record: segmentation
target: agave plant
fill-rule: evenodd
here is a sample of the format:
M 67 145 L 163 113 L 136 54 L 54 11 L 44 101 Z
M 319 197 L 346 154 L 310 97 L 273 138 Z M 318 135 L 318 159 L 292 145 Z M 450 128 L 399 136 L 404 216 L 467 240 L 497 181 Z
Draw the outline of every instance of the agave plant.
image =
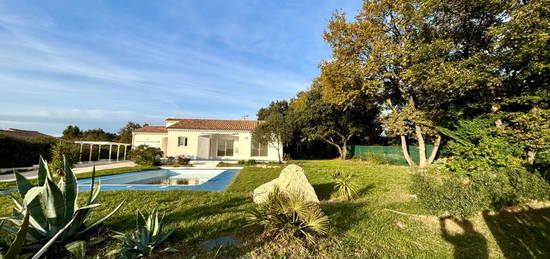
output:
M 20 199 L 9 193 L 14 203 L 13 217 L 3 218 L 12 222 L 17 228 L 3 225 L 2 229 L 14 234 L 23 227 L 25 215 L 29 217 L 29 225 L 26 240 L 33 243 L 42 243 L 47 242 L 33 258 L 38 258 L 56 241 L 63 243 L 76 240 L 109 218 L 123 205 L 124 201 L 119 204 L 116 208 L 103 218 L 89 225 L 85 223 L 93 208 L 100 206 L 97 202 L 101 188 L 99 184 L 95 187 L 95 165 L 92 172 L 92 179 L 89 194 L 83 206 L 79 207 L 77 203 L 78 195 L 78 188 L 76 178 L 69 165 L 65 161 L 64 166 L 65 175 L 56 183 L 52 174 L 49 169 L 46 161 L 40 156 L 38 175 L 38 185 L 35 186 L 26 178 L 14 170 Z
M 156 209 L 146 217 L 138 210 L 136 214 L 136 230 L 132 235 L 127 235 L 117 232 L 113 237 L 118 240 L 122 241 L 122 248 L 111 252 L 111 254 L 119 254 L 123 258 L 139 258 L 146 257 L 152 254 L 153 250 L 169 237 L 173 233 L 173 229 L 163 233 L 163 223 L 164 215 L 159 218 L 159 213 Z M 171 248 L 165 248 L 163 252 L 173 252 L 178 250 Z
M 315 244 L 315 237 L 325 235 L 327 230 L 329 221 L 327 216 L 323 212 L 318 204 L 305 201 L 302 195 L 295 193 L 286 193 L 281 191 L 276 187 L 269 195 L 267 201 L 251 211 L 248 218 L 249 225 L 259 225 L 263 227 L 265 236 L 273 240 L 282 241 L 290 241 L 295 240 L 301 243 L 305 242 L 311 244 Z
M 0 254 L 0 259 L 12 259 L 19 258 L 19 253 L 25 242 L 29 224 L 29 215 L 28 210 L 24 210 L 24 217 L 21 223 L 21 226 L 17 232 L 16 236 L 14 240 L 9 247 L 8 252 L 4 255 Z M 3 219 L 0 223 L 0 230 L 4 225 L 4 221 Z
M 340 196 L 345 198 L 346 200 L 350 200 L 354 197 L 357 192 L 357 188 L 355 184 L 353 183 L 353 179 L 354 175 L 350 174 L 346 174 L 339 172 L 337 173 L 332 175 L 333 179 L 335 182 L 335 187 L 336 191 Z

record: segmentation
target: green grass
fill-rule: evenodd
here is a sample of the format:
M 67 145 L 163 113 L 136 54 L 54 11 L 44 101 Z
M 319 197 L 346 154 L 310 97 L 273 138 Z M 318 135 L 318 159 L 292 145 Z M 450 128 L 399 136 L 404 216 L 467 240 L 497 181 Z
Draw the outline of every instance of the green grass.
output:
M 159 167 L 151 166 L 144 166 L 138 165 L 133 167 L 126 167 L 107 169 L 100 170 L 96 170 L 96 176 L 103 176 L 119 174 L 142 171 L 159 169 Z M 16 188 L 16 181 L 11 181 L 9 182 L 0 182 L 0 190 L 4 190 L 9 189 Z M 89 178 L 93 175 L 91 171 L 82 173 L 76 175 L 77 179 L 82 179 Z M 37 179 L 31 179 L 30 181 L 36 185 L 37 183 Z
M 256 257 L 274 257 L 285 254 L 294 257 L 348 258 L 353 257 L 411 257 L 434 258 L 471 257 L 548 257 L 550 253 L 550 209 L 526 210 L 506 213 L 477 215 L 464 222 L 430 216 L 410 194 L 409 189 L 411 172 L 409 168 L 398 166 L 375 166 L 358 161 L 293 161 L 304 168 L 321 201 L 322 208 L 329 218 L 331 225 L 328 236 L 317 241 L 317 250 L 301 251 L 275 245 L 269 241 L 257 238 L 259 229 L 246 227 L 246 211 L 253 207 L 251 192 L 258 186 L 277 177 L 281 168 L 264 168 L 247 167 L 242 170 L 225 192 L 169 191 L 103 191 L 100 196 L 101 206 L 91 215 L 96 219 L 106 214 L 123 199 L 126 203 L 122 209 L 104 225 L 103 231 L 110 230 L 129 232 L 134 229 L 134 216 L 137 209 L 148 211 L 157 208 L 166 212 L 167 229 L 176 229 L 166 245 L 180 249 L 178 254 L 161 255 L 157 257 L 181 258 L 195 255 L 199 258 L 249 256 Z M 338 170 L 356 175 L 354 180 L 359 187 L 357 198 L 349 202 L 336 201 L 331 175 Z M 203 251 L 198 247 L 201 241 L 219 237 L 226 235 L 235 235 L 243 242 L 242 247 L 208 252 Z M 104 243 L 92 249 L 91 254 L 103 256 L 109 250 L 117 246 L 115 240 L 109 239 Z M 11 202 L 6 197 L 0 196 L 0 217 L 11 213 Z M 422 216 L 408 215 L 400 213 L 417 214 Z

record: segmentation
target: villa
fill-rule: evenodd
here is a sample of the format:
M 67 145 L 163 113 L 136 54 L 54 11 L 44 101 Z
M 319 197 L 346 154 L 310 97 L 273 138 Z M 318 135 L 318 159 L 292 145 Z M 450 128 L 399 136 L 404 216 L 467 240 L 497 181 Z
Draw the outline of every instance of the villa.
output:
M 153 147 L 157 147 L 162 150 L 165 157 L 185 156 L 193 159 L 204 160 L 245 160 L 252 159 L 260 161 L 277 161 L 279 156 L 278 152 L 282 152 L 282 150 L 278 150 L 271 145 L 259 144 L 252 140 L 252 133 L 260 121 L 250 120 L 229 120 L 207 119 L 189 119 L 167 118 L 164 126 L 147 126 L 133 131 L 132 146 L 147 145 Z

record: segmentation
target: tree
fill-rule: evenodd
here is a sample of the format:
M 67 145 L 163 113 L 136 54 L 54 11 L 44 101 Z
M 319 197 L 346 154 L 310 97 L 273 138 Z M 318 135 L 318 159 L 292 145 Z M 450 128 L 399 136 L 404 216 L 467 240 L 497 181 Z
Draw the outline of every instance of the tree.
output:
M 131 143 L 132 139 L 132 133 L 133 131 L 142 127 L 140 124 L 132 122 L 128 122 L 124 127 L 120 129 L 118 133 L 118 137 L 117 141 L 123 143 Z
M 315 79 L 309 91 L 298 94 L 298 98 L 292 101 L 291 105 L 295 122 L 300 124 L 301 131 L 310 139 L 320 139 L 337 148 L 340 158 L 347 159 L 347 146 L 353 138 L 363 138 L 371 141 L 379 136 L 381 132 L 378 121 L 379 110 L 376 105 L 372 105 L 371 109 L 365 109 L 366 105 L 353 104 L 344 106 L 331 103 L 324 101 L 321 94 L 320 86 Z
M 69 125 L 62 133 L 62 139 L 69 140 L 76 140 L 81 138 L 82 137 L 82 133 L 78 126 L 74 125 Z
M 495 106 L 490 97 L 501 84 L 501 71 L 491 63 L 493 49 L 491 44 L 498 36 L 490 34 L 490 29 L 504 22 L 507 18 L 500 16 L 505 7 L 505 1 L 445 1 L 383 0 L 365 2 L 355 21 L 347 21 L 344 13 L 335 13 L 324 35 L 325 40 L 332 46 L 332 60 L 321 63 L 320 82 L 323 88 L 323 97 L 333 103 L 343 105 L 354 103 L 365 96 L 376 99 L 378 103 L 385 106 L 387 114 L 384 122 L 388 136 L 399 136 L 405 160 L 412 166 L 424 167 L 434 162 L 442 139 L 436 128 L 450 124 L 459 116 L 489 111 Z M 418 143 L 420 160 L 418 165 L 409 157 L 407 137 L 414 137 Z M 425 143 L 432 139 L 434 147 L 426 158 Z
M 277 150 L 278 156 L 278 161 L 282 162 L 281 154 L 283 150 L 284 145 L 292 139 L 293 133 L 293 127 L 288 115 L 289 111 L 289 105 L 287 101 L 277 101 L 272 103 L 266 108 L 261 108 L 257 115 L 259 120 L 262 120 L 253 132 L 253 141 L 258 143 L 267 145 Z
M 102 129 L 98 128 L 99 129 L 93 129 L 87 130 L 82 133 L 82 139 L 86 140 L 95 141 L 114 141 L 117 136 L 116 134 L 108 132 L 106 132 Z

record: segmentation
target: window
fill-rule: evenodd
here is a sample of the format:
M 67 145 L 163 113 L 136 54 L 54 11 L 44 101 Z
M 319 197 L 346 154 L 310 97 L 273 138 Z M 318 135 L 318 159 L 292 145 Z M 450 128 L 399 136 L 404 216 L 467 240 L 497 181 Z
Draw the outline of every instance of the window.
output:
M 254 156 L 263 156 L 263 157 L 267 156 L 268 150 L 267 144 L 261 144 L 254 141 L 252 143 L 251 155 Z
M 218 145 L 217 152 L 217 156 L 222 157 L 233 156 L 234 154 L 234 140 L 228 139 L 219 139 L 218 142 L 217 147 Z
M 178 137 L 178 146 L 182 146 L 187 147 L 188 143 L 188 138 L 186 137 Z

